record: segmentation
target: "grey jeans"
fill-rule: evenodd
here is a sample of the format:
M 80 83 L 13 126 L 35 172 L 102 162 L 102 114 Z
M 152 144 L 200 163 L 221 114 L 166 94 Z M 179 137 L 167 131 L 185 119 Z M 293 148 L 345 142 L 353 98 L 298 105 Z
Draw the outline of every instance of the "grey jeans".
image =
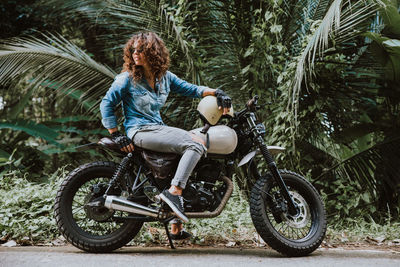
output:
M 178 165 L 177 170 L 171 184 L 183 188 L 185 188 L 190 175 L 197 163 L 206 150 L 204 145 L 193 140 L 188 132 L 178 128 L 161 125 L 153 125 L 149 126 L 145 126 L 138 130 L 133 137 L 134 145 L 150 150 L 159 152 L 174 153 L 182 155 Z

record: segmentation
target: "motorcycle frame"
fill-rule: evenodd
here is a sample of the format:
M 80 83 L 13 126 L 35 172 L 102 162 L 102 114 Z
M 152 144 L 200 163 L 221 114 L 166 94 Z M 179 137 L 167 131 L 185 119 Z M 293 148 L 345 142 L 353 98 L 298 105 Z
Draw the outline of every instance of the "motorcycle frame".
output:
M 145 207 L 132 201 L 127 201 L 121 198 L 106 195 L 109 190 L 118 179 L 125 179 L 124 183 L 129 191 L 130 188 L 132 195 L 148 181 L 150 180 L 152 184 L 156 186 L 160 190 L 164 189 L 161 186 L 152 175 L 145 175 L 144 179 L 140 182 L 140 177 L 142 173 L 149 173 L 150 169 L 146 165 L 144 160 L 139 153 L 129 153 L 123 157 L 121 162 L 103 197 L 105 200 L 105 206 L 112 209 L 113 205 L 118 210 L 122 210 L 133 213 L 142 211 L 142 214 L 123 217 L 113 217 L 114 220 L 122 221 L 125 220 L 132 220 L 144 222 L 161 221 L 163 224 L 175 218 L 173 214 L 169 212 L 162 212 L 155 210 L 148 209 Z M 233 191 L 233 184 L 231 178 L 233 162 L 231 159 L 231 155 L 225 155 L 209 154 L 208 158 L 216 158 L 226 161 L 226 170 L 229 178 L 224 175 L 219 179 L 226 184 L 227 188 L 226 191 L 219 205 L 214 211 L 196 212 L 186 212 L 187 218 L 212 218 L 218 216 L 223 210 Z M 123 153 L 116 152 L 116 150 L 110 148 L 100 142 L 100 144 L 88 144 L 87 147 L 91 146 L 103 148 L 119 155 L 123 155 Z M 126 175 L 115 175 L 122 168 L 126 169 Z M 136 176 L 133 168 L 131 168 L 131 164 L 138 166 Z

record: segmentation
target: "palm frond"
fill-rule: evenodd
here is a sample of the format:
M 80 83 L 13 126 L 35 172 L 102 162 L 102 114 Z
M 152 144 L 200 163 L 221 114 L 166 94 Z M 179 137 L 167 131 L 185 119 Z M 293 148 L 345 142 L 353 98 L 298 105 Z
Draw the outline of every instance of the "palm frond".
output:
M 244 93 L 240 90 L 243 84 L 243 79 L 241 71 L 246 65 L 240 62 L 240 58 L 248 47 L 250 43 L 250 40 L 241 43 L 240 39 L 244 36 L 238 35 L 238 29 L 232 18 L 239 18 L 243 17 L 242 10 L 237 8 L 233 2 L 225 1 L 191 1 L 190 16 L 195 18 L 187 21 L 186 26 L 188 30 L 189 38 L 195 42 L 195 47 L 197 54 L 198 65 L 203 67 L 201 72 L 204 74 L 201 78 L 210 86 L 215 87 L 220 87 L 232 94 L 240 95 Z M 250 31 L 250 24 L 246 24 Z
M 106 66 L 98 63 L 92 59 L 82 50 L 61 36 L 48 34 L 43 36 L 48 42 L 34 37 L 22 37 L 3 41 L 0 45 L 0 84 L 8 84 L 29 74 L 31 78 L 31 86 L 37 88 L 41 86 L 51 84 L 53 88 L 56 84 L 57 91 L 65 95 L 72 94 L 76 91 L 84 92 L 79 97 L 80 103 L 90 100 L 94 103 L 94 106 L 90 107 L 89 111 L 96 109 L 101 97 L 105 94 L 116 74 L 115 72 Z
M 315 179 L 314 183 L 320 180 L 327 180 L 332 181 L 340 179 L 344 179 L 344 181 L 357 181 L 358 184 L 362 192 L 368 191 L 373 198 L 385 207 L 386 204 L 393 203 L 393 199 L 400 197 L 400 170 L 398 167 L 400 164 L 400 138 L 397 137 L 375 145 L 370 148 L 358 153 L 339 163 L 328 170 Z
M 41 138 L 45 140 L 58 146 L 63 146 L 58 142 L 56 140 L 57 135 L 58 137 L 58 132 L 57 132 L 46 126 L 42 124 L 39 124 L 29 120 L 17 119 L 13 119 L 15 120 L 0 121 L 0 129 L 11 129 L 17 131 L 23 131 L 32 136 Z
M 293 55 L 297 54 L 301 48 L 301 44 L 303 40 L 308 34 L 313 21 L 322 20 L 332 0 L 303 0 L 299 1 L 284 1 L 283 6 L 284 11 L 285 15 L 281 23 L 285 27 L 283 35 L 284 42 L 291 45 L 291 51 Z
M 328 48 L 330 39 L 334 39 L 336 43 L 340 42 L 344 42 L 360 34 L 365 29 L 358 29 L 357 27 L 363 24 L 367 19 L 372 17 L 381 6 L 381 4 L 377 2 L 367 2 L 363 0 L 360 0 L 355 3 L 351 3 L 343 0 L 335 0 L 331 5 L 324 18 L 315 32 L 312 36 L 306 47 L 299 58 L 293 83 L 290 94 L 291 96 L 288 102 L 288 106 L 293 112 L 295 122 L 297 119 L 297 115 L 299 94 L 304 80 L 305 81 L 312 76 L 315 60 L 317 56 L 322 56 L 323 52 Z M 305 74 L 308 70 L 309 75 Z
M 89 23 L 81 26 L 89 30 L 93 27 L 98 27 L 102 29 L 103 33 L 97 36 L 98 39 L 107 43 L 106 50 L 120 50 L 124 43 L 135 33 L 146 30 L 155 32 L 164 37 L 171 37 L 178 45 L 186 59 L 188 68 L 187 69 L 192 75 L 194 82 L 198 74 L 194 62 L 194 58 L 183 31 L 183 25 L 177 18 L 167 4 L 162 4 L 161 1 L 133 1 L 111 0 L 104 1 L 88 0 L 79 1 L 77 0 L 69 0 L 65 1 L 54 0 L 43 3 L 49 5 L 57 4 L 61 6 L 58 10 L 59 16 L 66 15 L 71 18 L 85 18 Z
M 198 73 L 194 62 L 194 58 L 191 53 L 191 49 L 189 48 L 188 43 L 182 30 L 183 25 L 179 25 L 173 14 L 169 13 L 165 5 L 160 5 L 159 11 L 160 15 L 160 20 L 165 19 L 165 25 L 167 26 L 168 32 L 173 32 L 173 36 L 174 36 L 176 41 L 179 45 L 186 58 L 188 66 L 188 70 L 192 75 L 192 79 L 195 83 L 199 81 L 198 77 Z

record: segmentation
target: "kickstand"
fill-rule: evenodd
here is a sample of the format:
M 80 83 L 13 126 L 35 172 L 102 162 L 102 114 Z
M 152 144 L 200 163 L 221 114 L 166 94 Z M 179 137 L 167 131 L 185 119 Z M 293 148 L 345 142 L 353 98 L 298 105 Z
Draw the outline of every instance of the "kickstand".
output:
M 164 225 L 166 232 L 169 242 L 171 249 L 175 249 L 175 247 L 171 238 L 170 233 L 168 227 L 168 223 L 166 222 L 165 221 Z

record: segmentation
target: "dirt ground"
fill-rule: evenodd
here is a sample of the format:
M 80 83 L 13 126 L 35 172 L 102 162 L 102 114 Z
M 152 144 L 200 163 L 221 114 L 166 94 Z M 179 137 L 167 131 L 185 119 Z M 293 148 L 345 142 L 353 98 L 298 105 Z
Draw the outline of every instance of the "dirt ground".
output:
M 325 249 L 334 248 L 349 250 L 366 250 L 389 251 L 396 253 L 400 253 L 400 239 L 392 240 L 387 240 L 376 238 L 371 238 L 367 237 L 357 241 L 346 241 L 330 240 L 328 236 L 322 243 L 320 247 Z M 264 241 L 260 239 L 255 242 L 254 240 L 243 240 L 235 241 L 220 239 L 214 239 L 211 237 L 207 237 L 201 240 L 197 240 L 194 238 L 183 241 L 175 241 L 174 246 L 181 248 L 229 248 L 240 249 L 263 248 L 263 247 L 268 248 L 268 245 Z M 39 243 L 37 242 L 33 242 L 27 238 L 20 240 L 12 240 L 5 237 L 0 238 L 0 246 L 5 247 L 37 246 L 52 247 L 56 247 L 69 245 L 63 236 L 61 236 L 50 242 Z M 125 247 L 170 247 L 166 237 L 163 235 L 154 240 L 143 243 L 130 243 Z

